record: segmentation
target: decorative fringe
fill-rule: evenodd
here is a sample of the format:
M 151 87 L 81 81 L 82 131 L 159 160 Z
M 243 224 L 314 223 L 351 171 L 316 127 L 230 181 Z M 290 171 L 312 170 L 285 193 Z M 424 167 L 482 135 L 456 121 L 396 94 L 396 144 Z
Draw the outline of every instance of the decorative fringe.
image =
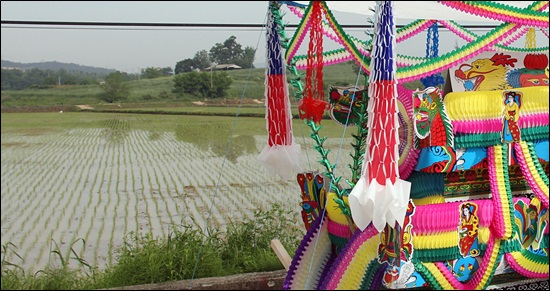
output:
M 320 281 L 322 272 L 327 265 L 332 253 L 332 246 L 328 235 L 327 222 L 328 218 L 324 215 L 324 219 L 319 219 L 315 220 L 301 242 L 293 258 L 283 285 L 283 290 L 303 290 L 316 289 Z
M 491 147 L 487 150 L 489 177 L 491 187 L 494 215 L 493 228 L 494 234 L 496 238 L 505 240 L 511 238 L 513 233 L 513 219 L 514 215 L 513 210 L 513 203 L 509 181 L 508 164 L 508 160 L 507 156 L 508 152 L 508 147 L 506 143 L 502 147 L 500 146 Z
M 443 56 L 430 60 L 426 58 L 401 55 L 396 56 L 397 71 L 395 76 L 402 82 L 412 82 L 430 76 L 448 69 L 485 51 L 490 50 L 539 53 L 548 51 L 549 47 L 533 48 L 508 47 L 529 30 L 522 27 L 511 25 L 500 27 L 483 36 L 479 36 L 454 22 L 440 20 L 438 22 L 460 37 L 466 40 L 468 44 Z M 353 59 L 365 72 L 370 73 L 370 66 L 363 60 L 363 56 L 370 56 L 364 48 L 371 44 L 363 42 L 345 34 L 326 6 L 327 16 L 330 20 L 332 32 L 325 23 L 325 35 L 336 42 L 346 47 L 329 53 L 341 56 L 338 58 L 326 58 L 328 53 L 323 53 L 323 59 L 338 60 L 338 64 Z M 297 51 L 304 38 L 309 19 L 306 9 L 287 4 L 289 10 L 302 20 L 290 43 L 286 56 L 287 64 L 295 61 L 297 68 L 302 70 L 306 68 L 305 56 L 296 56 Z M 396 42 L 400 43 L 423 32 L 433 24 L 434 20 L 415 20 L 396 31 Z M 542 11 L 549 5 L 544 1 L 540 1 L 530 8 L 534 11 Z M 549 36 L 547 28 L 540 28 L 544 35 Z
M 549 265 L 548 256 L 537 255 L 527 250 L 522 250 L 520 251 L 505 253 L 505 257 L 512 269 L 518 273 L 526 277 L 531 278 L 548 278 L 549 274 Z
M 549 24 L 548 14 L 543 12 L 534 11 L 524 12 L 524 10 L 503 4 L 492 2 L 485 3 L 481 1 L 476 2 L 472 1 L 438 1 L 442 4 L 464 12 L 503 22 L 507 22 L 530 27 L 548 28 Z M 548 7 L 548 2 L 540 4 L 538 7 Z
M 413 171 L 410 175 L 407 180 L 411 183 L 411 189 L 410 198 L 414 199 L 425 198 L 431 196 L 440 195 L 444 193 L 444 173 L 428 173 L 416 171 Z
M 369 267 L 374 262 L 377 264 L 379 238 L 377 230 L 372 224 L 363 231 L 357 230 L 335 261 L 331 268 L 330 275 L 326 277 L 324 281 L 320 286 L 322 290 L 333 290 L 337 289 L 354 290 L 358 290 L 361 285 Z
M 447 268 L 443 263 L 439 262 L 432 263 L 430 262 L 422 262 L 418 260 L 413 260 L 415 268 L 430 285 L 433 289 L 460 290 L 470 290 L 485 289 L 490 282 L 502 257 L 500 250 L 500 240 L 494 240 L 492 237 L 489 242 L 483 258 L 479 268 L 471 279 L 465 284 L 461 283 Z

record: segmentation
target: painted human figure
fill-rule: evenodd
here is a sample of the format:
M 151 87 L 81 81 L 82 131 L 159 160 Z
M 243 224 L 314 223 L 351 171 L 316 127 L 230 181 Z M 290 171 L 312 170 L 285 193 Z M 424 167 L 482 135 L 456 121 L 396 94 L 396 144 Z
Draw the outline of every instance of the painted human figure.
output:
M 463 203 L 460 208 L 461 212 L 461 217 L 459 229 L 459 244 L 460 252 L 463 257 L 471 256 L 475 256 L 479 255 L 478 244 L 478 235 L 479 219 L 476 214 L 477 205 L 473 203 Z
M 504 118 L 503 120 L 502 141 L 508 143 L 517 142 L 521 140 L 520 135 L 520 130 L 518 125 L 518 121 L 520 116 L 521 100 L 521 96 L 518 92 L 512 91 L 506 91 L 504 99 L 504 109 L 503 114 Z

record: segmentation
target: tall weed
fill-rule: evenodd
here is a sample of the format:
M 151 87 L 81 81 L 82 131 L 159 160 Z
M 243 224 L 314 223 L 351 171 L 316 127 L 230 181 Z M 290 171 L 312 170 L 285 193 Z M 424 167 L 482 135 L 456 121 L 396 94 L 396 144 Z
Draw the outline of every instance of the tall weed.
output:
M 59 262 L 56 268 L 53 264 L 33 274 L 26 274 L 22 268 L 7 260 L 9 252 L 22 259 L 16 252 L 16 246 L 10 243 L 2 246 L 1 275 L 1 290 L 82 290 L 119 287 L 207 277 L 213 277 L 252 272 L 259 272 L 283 269 L 282 264 L 270 247 L 271 240 L 276 238 L 280 240 L 290 253 L 294 253 L 304 232 L 297 227 L 290 212 L 276 203 L 270 210 L 256 210 L 253 217 L 240 222 L 230 222 L 225 233 L 215 229 L 203 230 L 192 225 L 175 225 L 166 237 L 152 237 L 151 233 L 143 234 L 129 233 L 123 246 L 117 250 L 117 263 L 102 270 L 90 265 L 77 254 L 72 247 L 78 242 L 86 243 L 82 238 L 71 243 L 70 256 L 63 256 L 57 245 L 51 252 Z M 75 259 L 78 263 L 78 268 L 71 267 L 69 263 Z

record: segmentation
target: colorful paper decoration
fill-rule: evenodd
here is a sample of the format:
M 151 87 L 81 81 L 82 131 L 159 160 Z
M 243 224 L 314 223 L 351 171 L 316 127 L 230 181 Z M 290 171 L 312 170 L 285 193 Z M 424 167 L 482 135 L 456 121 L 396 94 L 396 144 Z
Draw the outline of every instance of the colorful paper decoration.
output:
M 295 70 L 317 67 L 311 63 L 311 48 L 305 58 L 295 55 L 307 29 L 312 29 L 314 4 L 323 9 L 327 21 L 319 24 L 325 36 L 337 41 L 345 47 L 346 52 L 338 51 L 322 52 L 324 65 L 353 60 L 370 76 L 366 107 L 353 111 L 355 103 L 343 103 L 349 92 L 331 90 L 332 106 L 348 105 L 340 108 L 334 107 L 331 117 L 338 123 L 348 125 L 348 119 L 366 131 L 354 136 L 356 144 L 352 144 L 354 151 L 353 179 L 346 181 L 351 188 L 342 187 L 334 173 L 335 165 L 328 158 L 329 150 L 323 147 L 324 138 L 319 136 L 320 125 L 313 120 L 316 114 L 321 114 L 322 105 L 309 112 L 306 124 L 312 128 L 311 136 L 315 142 L 314 148 L 320 155 L 330 187 L 327 197 L 326 216 L 313 220 L 292 261 L 283 289 L 397 289 L 429 286 L 435 289 L 486 289 L 495 274 L 513 271 L 530 278 L 548 277 L 548 114 L 548 84 L 537 88 L 505 89 L 523 94 L 521 116 L 517 122 L 522 138 L 510 143 L 503 143 L 500 136 L 504 119 L 502 87 L 491 89 L 497 91 L 457 92 L 445 95 L 445 102 L 439 105 L 447 112 L 440 138 L 427 145 L 404 176 L 396 161 L 404 156 L 398 142 L 404 140 L 399 126 L 407 125 L 409 132 L 413 133 L 413 92 L 400 87 L 402 83 L 420 79 L 427 89 L 422 97 L 443 101 L 443 94 L 431 90 L 442 84 L 438 73 L 467 61 L 488 49 L 501 49 L 487 58 L 493 67 L 508 67 L 498 72 L 504 75 L 524 58 L 514 59 L 515 54 L 502 50 L 528 30 L 525 26 L 530 16 L 547 15 L 548 3 L 537 1 L 523 10 L 492 3 L 452 1 L 457 10 L 474 9 L 481 15 L 488 9 L 490 18 L 510 20 L 481 37 L 451 21 L 435 20 L 418 20 L 396 33 L 392 16 L 392 1 L 377 1 L 373 51 L 366 51 L 367 45 L 344 34 L 324 1 L 304 6 L 305 14 L 286 52 L 287 62 L 297 77 L 291 84 L 299 89 L 300 76 Z M 428 27 L 432 42 L 425 59 L 395 55 L 395 39 L 403 40 Z M 437 23 L 464 37 L 468 44 L 456 51 L 437 57 Z M 534 198 L 512 196 L 511 175 L 522 180 L 523 185 L 533 191 Z M 529 48 L 529 56 L 523 62 L 526 68 L 539 68 L 545 61 Z M 400 122 L 397 112 L 409 114 L 409 122 Z M 463 196 L 475 193 L 493 196 L 477 199 Z M 406 152 L 414 153 L 411 142 L 407 139 Z M 549 76 L 547 68 L 534 83 Z M 447 156 L 448 162 L 441 168 L 441 160 L 433 160 Z M 357 173 L 356 165 L 362 166 L 361 178 Z M 453 186 L 461 195 L 452 196 Z M 287 2 L 291 9 L 299 4 Z M 542 18 L 535 26 L 548 21 Z M 529 225 L 543 228 L 533 230 Z
M 283 52 L 277 29 L 277 24 L 272 9 L 269 9 L 267 33 L 267 43 L 266 90 L 266 116 L 268 136 L 268 143 L 261 152 L 258 158 L 270 173 L 274 174 L 278 174 L 282 179 L 287 180 L 293 177 L 293 175 L 302 171 L 301 160 L 301 148 L 299 144 L 295 143 L 292 132 L 292 114 L 290 108 L 290 103 L 287 84 L 285 63 L 283 61 Z
M 372 70 L 369 82 L 368 128 L 367 143 L 363 165 L 362 176 L 352 190 L 349 196 L 350 207 L 353 219 L 358 228 L 363 230 L 372 222 L 378 231 L 382 231 L 387 223 L 392 227 L 396 224 L 402 224 L 408 203 L 410 191 L 410 182 L 399 179 L 398 162 L 399 158 L 398 145 L 399 138 L 398 133 L 397 81 L 395 79 L 395 24 L 393 18 L 393 4 L 389 1 L 377 1 L 376 10 L 376 19 L 374 29 L 374 42 L 371 65 Z
M 323 37 L 321 29 L 322 11 L 321 1 L 313 1 L 310 7 L 311 11 L 311 17 L 310 38 L 308 54 L 308 65 L 306 69 L 306 81 L 303 98 L 298 103 L 299 114 L 301 119 L 306 119 L 313 120 L 314 123 L 319 124 L 327 107 L 328 103 L 324 100 L 323 77 Z
M 498 3 L 485 4 L 481 1 L 476 2 L 460 1 L 441 1 L 442 4 L 448 3 L 451 8 L 482 16 L 486 14 L 478 6 L 482 6 L 485 11 L 499 19 L 507 19 L 511 22 L 505 22 L 483 35 L 478 35 L 474 32 L 462 27 L 454 21 L 438 20 L 427 20 L 423 19 L 417 20 L 397 30 L 396 39 L 398 43 L 406 40 L 422 32 L 436 22 L 441 24 L 458 36 L 464 39 L 467 43 L 458 49 L 442 55 L 433 59 L 425 59 L 404 55 L 397 55 L 397 64 L 396 77 L 401 82 L 408 82 L 418 80 L 453 67 L 487 50 L 529 52 L 534 50 L 519 48 L 511 48 L 507 46 L 526 33 L 529 29 L 518 23 L 514 23 L 511 15 L 517 15 L 517 18 L 529 18 L 529 15 L 537 17 L 539 21 L 537 26 L 544 35 L 548 36 L 548 25 L 549 19 L 547 10 L 549 5 L 549 1 L 533 1 L 532 5 L 524 9 L 516 8 Z M 339 50 L 324 52 L 323 57 L 327 65 L 353 60 L 366 72 L 370 72 L 370 68 L 362 55 L 368 55 L 361 47 L 367 47 L 368 43 L 347 36 L 331 13 L 327 13 L 328 25 L 324 25 L 324 34 L 342 44 L 344 48 Z M 295 62 L 298 69 L 305 69 L 307 65 L 307 56 L 295 56 L 299 46 L 303 39 L 304 35 L 297 31 L 290 43 L 286 55 L 287 63 Z M 300 8 L 289 5 L 290 11 L 301 17 L 305 17 Z M 539 51 L 548 51 L 548 47 L 542 47 Z M 459 2 L 468 2 L 463 7 Z

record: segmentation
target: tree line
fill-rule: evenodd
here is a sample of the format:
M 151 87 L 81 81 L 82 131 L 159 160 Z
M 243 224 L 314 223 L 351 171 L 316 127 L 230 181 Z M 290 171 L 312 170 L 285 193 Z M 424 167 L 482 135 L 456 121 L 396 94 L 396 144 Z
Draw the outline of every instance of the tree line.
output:
M 251 47 L 246 47 L 243 49 L 241 44 L 237 43 L 235 36 L 231 36 L 222 43 L 217 43 L 211 48 L 209 52 L 205 50 L 198 51 L 193 58 L 190 58 L 177 62 L 173 73 L 177 74 L 195 71 L 202 71 L 216 64 L 234 64 L 244 68 L 254 68 L 253 63 L 255 59 L 255 49 Z
M 95 73 L 86 73 L 82 72 L 76 73 L 70 73 L 64 69 L 60 69 L 56 71 L 50 70 L 41 70 L 37 68 L 33 68 L 28 70 L 10 69 L 1 69 L 1 90 L 12 90 L 37 89 L 43 89 L 58 85 L 88 85 L 97 83 L 97 79 L 103 77 Z
M 63 68 L 56 71 L 50 70 L 43 70 L 36 68 L 26 70 L 8 69 L 2 69 L 1 74 L 1 90 L 43 89 L 61 85 L 89 85 L 94 84 L 101 85 L 107 82 L 116 83 L 120 83 L 140 79 L 151 79 L 175 75 L 192 72 L 199 72 L 216 64 L 235 64 L 243 68 L 254 68 L 253 64 L 255 57 L 255 49 L 248 47 L 243 48 L 236 40 L 236 36 L 231 36 L 222 43 L 216 43 L 209 51 L 203 50 L 196 52 L 195 57 L 182 60 L 176 63 L 174 69 L 167 67 L 162 68 L 152 67 L 141 69 L 139 74 L 130 74 L 118 71 L 109 74 L 105 74 L 78 72 L 69 72 Z M 175 83 L 175 90 L 188 93 L 203 94 L 207 91 L 212 91 L 204 89 L 205 85 L 200 88 L 189 88 L 191 81 L 179 78 Z M 197 77 L 201 74 L 188 77 L 194 81 L 207 80 L 210 88 L 211 77 Z M 221 94 L 217 89 L 217 95 Z M 225 81 L 217 80 L 223 83 Z M 208 95 L 212 93 L 205 93 Z
M 142 79 L 152 79 L 160 77 L 173 76 L 174 85 L 172 92 L 179 96 L 187 94 L 207 98 L 224 98 L 233 81 L 226 72 L 204 72 L 204 70 L 216 64 L 234 64 L 244 68 L 254 68 L 253 64 L 255 57 L 255 49 L 248 47 L 243 48 L 236 40 L 236 36 L 231 36 L 222 43 L 216 43 L 209 51 L 203 50 L 196 52 L 195 57 L 182 60 L 176 63 L 173 71 L 171 67 L 158 68 L 150 67 L 141 70 L 139 74 L 133 74 L 117 71 L 104 75 L 93 73 L 70 73 L 63 69 L 56 71 L 35 68 L 28 70 L 2 69 L 1 84 L 1 90 L 44 89 L 61 85 L 99 85 L 105 92 L 100 96 L 101 100 L 110 103 L 122 101 L 130 95 L 130 88 L 127 82 L 131 80 Z

